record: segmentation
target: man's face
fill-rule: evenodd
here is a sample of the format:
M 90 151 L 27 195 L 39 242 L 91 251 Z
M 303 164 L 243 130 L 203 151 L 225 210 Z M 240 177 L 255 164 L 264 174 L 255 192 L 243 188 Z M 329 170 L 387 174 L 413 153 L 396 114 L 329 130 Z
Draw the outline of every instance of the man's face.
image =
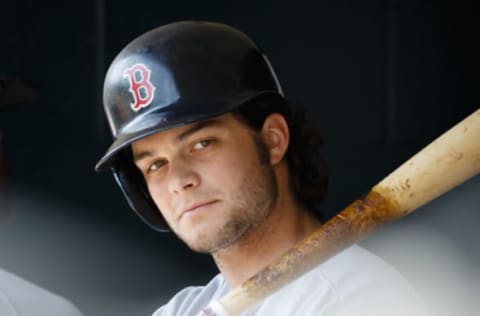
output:
M 276 196 L 275 178 L 267 156 L 259 154 L 259 141 L 245 125 L 241 123 L 231 114 L 225 114 L 214 119 L 175 128 L 146 137 L 133 143 L 132 148 L 135 163 L 144 176 L 150 193 L 153 199 L 172 230 L 193 250 L 213 253 L 233 244 L 268 216 Z

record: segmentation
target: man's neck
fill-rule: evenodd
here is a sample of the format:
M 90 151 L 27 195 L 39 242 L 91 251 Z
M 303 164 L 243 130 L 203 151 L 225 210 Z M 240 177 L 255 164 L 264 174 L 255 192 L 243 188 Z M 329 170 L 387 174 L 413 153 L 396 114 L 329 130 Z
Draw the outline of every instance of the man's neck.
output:
M 280 256 L 319 226 L 319 222 L 308 210 L 301 208 L 295 208 L 293 204 L 288 201 L 285 203 L 281 203 L 274 208 L 268 218 L 260 225 L 246 232 L 242 239 L 235 244 L 225 249 L 218 251 L 213 254 L 214 259 L 219 269 L 232 289 L 244 282 Z

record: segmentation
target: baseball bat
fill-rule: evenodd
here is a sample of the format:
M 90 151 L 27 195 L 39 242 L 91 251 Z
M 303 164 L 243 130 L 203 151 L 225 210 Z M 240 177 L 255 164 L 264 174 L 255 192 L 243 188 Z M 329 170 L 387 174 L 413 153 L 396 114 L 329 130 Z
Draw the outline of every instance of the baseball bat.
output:
M 239 286 L 233 289 L 218 301 L 213 301 L 197 315 L 200 316 L 236 316 L 280 288 L 312 269 L 316 266 L 385 224 L 399 219 L 467 180 L 480 173 L 480 108 L 443 134 L 408 160 L 373 187 L 365 197 L 354 201 L 339 213 L 289 250 L 285 254 Z

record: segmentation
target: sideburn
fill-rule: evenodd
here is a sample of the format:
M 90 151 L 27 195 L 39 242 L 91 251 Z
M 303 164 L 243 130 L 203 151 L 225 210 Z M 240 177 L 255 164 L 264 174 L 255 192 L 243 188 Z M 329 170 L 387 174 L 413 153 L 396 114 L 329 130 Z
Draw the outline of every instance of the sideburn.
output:
M 233 117 L 246 127 L 249 131 L 249 133 L 252 137 L 255 147 L 258 159 L 261 166 L 267 170 L 272 181 L 274 191 L 273 194 L 273 198 L 274 204 L 277 200 L 278 192 L 277 180 L 272 167 L 270 163 L 270 156 L 269 152 L 268 147 L 262 138 L 259 130 L 256 130 L 255 126 L 250 123 L 243 115 L 237 112 L 232 112 Z M 262 118 L 262 123 L 264 120 Z
M 252 136 L 254 143 L 258 159 L 261 166 L 266 169 L 270 178 L 271 178 L 274 191 L 273 194 L 273 198 L 274 204 L 277 200 L 278 194 L 278 189 L 276 176 L 270 163 L 270 156 L 269 151 L 267 146 L 258 132 L 251 130 L 250 133 Z

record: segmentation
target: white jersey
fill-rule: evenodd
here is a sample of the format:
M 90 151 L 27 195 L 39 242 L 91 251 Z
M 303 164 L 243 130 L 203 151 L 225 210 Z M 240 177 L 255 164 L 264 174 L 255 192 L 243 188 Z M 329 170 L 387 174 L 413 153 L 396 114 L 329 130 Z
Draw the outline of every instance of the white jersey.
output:
M 270 316 L 274 315 L 305 316 L 419 316 L 429 315 L 423 302 L 410 285 L 395 269 L 373 254 L 358 246 L 354 245 L 341 252 L 291 283 L 282 288 L 243 314 L 243 316 Z M 194 287 L 187 287 L 175 295 L 168 303 L 157 310 L 152 316 L 196 316 L 198 312 L 212 301 L 217 300 L 227 293 L 230 289 L 223 276 L 219 274 L 210 281 L 206 286 Z
M 82 315 L 78 309 L 65 299 L 52 293 L 17 276 L 0 269 L 0 316 L 80 316 Z

